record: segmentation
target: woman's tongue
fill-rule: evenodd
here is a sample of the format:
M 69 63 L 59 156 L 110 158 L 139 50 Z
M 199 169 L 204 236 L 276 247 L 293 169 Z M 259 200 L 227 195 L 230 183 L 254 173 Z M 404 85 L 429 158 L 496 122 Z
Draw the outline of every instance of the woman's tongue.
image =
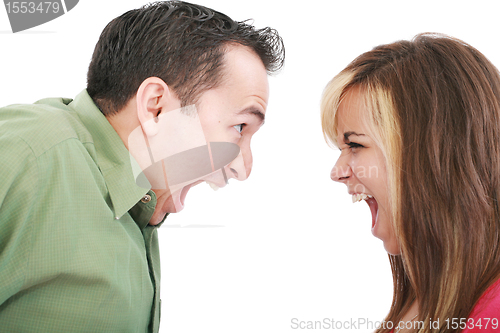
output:
M 365 200 L 368 204 L 369 205 L 372 216 L 372 228 L 374 228 L 376 223 L 377 216 L 378 210 L 378 206 L 377 201 L 373 198 L 369 198 Z

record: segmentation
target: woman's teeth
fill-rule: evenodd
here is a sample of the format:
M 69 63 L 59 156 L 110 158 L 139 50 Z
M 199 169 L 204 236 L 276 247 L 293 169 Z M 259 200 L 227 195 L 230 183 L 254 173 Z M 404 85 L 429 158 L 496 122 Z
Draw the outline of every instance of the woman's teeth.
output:
M 373 196 L 366 194 L 362 193 L 352 194 L 352 202 L 354 203 L 358 202 L 362 200 L 365 200 L 369 198 L 373 198 Z

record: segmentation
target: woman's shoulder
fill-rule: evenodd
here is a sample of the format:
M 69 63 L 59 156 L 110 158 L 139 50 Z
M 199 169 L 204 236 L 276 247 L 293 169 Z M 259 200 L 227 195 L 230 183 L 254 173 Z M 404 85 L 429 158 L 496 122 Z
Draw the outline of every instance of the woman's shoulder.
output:
M 467 320 L 467 328 L 462 333 L 482 332 L 483 333 L 496 332 L 500 331 L 500 279 L 499 279 L 487 289 L 485 293 L 481 297 L 472 311 L 471 314 Z

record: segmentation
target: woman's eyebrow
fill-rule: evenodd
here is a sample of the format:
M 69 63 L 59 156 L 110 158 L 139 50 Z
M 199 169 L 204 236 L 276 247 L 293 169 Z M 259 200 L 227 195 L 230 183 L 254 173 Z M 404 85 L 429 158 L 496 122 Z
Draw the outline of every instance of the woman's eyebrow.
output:
M 345 141 L 349 141 L 349 137 L 352 135 L 359 136 L 364 136 L 364 134 L 359 134 L 353 131 L 348 131 L 350 132 L 345 132 L 344 135 L 344 139 Z

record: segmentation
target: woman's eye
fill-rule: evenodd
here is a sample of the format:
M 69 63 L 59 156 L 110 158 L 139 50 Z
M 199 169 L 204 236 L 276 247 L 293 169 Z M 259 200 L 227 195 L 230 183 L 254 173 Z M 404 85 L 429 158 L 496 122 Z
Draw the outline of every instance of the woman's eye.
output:
M 360 144 L 354 142 L 350 142 L 346 144 L 350 147 L 348 148 L 363 148 L 364 146 Z
M 243 128 L 244 124 L 240 124 L 233 126 L 239 133 L 241 133 Z

